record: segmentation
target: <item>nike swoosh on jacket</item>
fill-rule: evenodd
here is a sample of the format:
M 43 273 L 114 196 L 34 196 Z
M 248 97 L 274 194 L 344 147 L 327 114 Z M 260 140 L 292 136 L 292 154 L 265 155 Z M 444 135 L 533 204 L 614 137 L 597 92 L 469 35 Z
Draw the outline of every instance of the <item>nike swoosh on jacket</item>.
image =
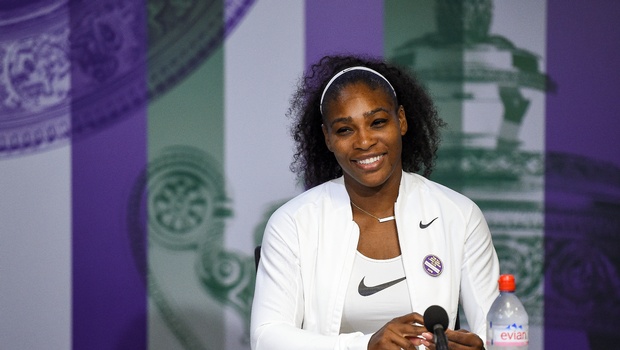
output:
M 391 281 L 381 284 L 374 286 L 366 286 L 364 283 L 365 276 L 360 282 L 359 286 L 358 287 L 358 293 L 362 296 L 369 296 L 394 285 L 406 279 L 406 277 L 404 277 Z

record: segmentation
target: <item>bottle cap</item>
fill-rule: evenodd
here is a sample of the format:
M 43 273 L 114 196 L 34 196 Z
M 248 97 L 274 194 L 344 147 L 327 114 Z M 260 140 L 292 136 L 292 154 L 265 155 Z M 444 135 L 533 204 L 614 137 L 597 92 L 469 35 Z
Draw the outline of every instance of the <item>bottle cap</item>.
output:
M 500 276 L 498 281 L 499 285 L 499 290 L 502 292 L 514 292 L 515 290 L 515 279 L 513 275 L 511 274 L 504 274 Z

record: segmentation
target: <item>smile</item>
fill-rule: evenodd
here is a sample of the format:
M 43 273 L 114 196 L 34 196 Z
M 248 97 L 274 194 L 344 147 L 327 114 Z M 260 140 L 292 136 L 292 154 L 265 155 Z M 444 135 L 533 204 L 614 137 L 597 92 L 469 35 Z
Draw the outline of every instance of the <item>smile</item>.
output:
M 365 165 L 371 164 L 380 160 L 384 155 L 380 155 L 378 156 L 377 156 L 361 160 L 357 160 L 357 163 Z

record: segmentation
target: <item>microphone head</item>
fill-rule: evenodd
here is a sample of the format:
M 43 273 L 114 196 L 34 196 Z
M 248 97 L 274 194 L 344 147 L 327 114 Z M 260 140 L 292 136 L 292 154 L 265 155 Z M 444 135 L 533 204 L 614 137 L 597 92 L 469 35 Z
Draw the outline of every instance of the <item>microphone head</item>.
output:
M 433 305 L 428 307 L 424 313 L 423 317 L 424 321 L 424 325 L 428 330 L 433 331 L 437 325 L 441 325 L 444 330 L 448 328 L 449 320 L 448 315 L 444 308 L 438 305 Z

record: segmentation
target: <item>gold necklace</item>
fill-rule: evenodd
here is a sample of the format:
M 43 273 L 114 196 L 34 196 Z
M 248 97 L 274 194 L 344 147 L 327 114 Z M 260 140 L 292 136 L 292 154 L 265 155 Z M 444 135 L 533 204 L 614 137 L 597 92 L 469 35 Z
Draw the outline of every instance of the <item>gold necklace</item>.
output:
M 368 212 L 357 205 L 353 202 L 351 200 L 351 204 L 358 209 L 364 213 L 374 218 L 379 221 L 379 223 L 387 222 L 390 221 L 395 220 L 395 216 L 394 215 L 382 218 L 380 218 Z

